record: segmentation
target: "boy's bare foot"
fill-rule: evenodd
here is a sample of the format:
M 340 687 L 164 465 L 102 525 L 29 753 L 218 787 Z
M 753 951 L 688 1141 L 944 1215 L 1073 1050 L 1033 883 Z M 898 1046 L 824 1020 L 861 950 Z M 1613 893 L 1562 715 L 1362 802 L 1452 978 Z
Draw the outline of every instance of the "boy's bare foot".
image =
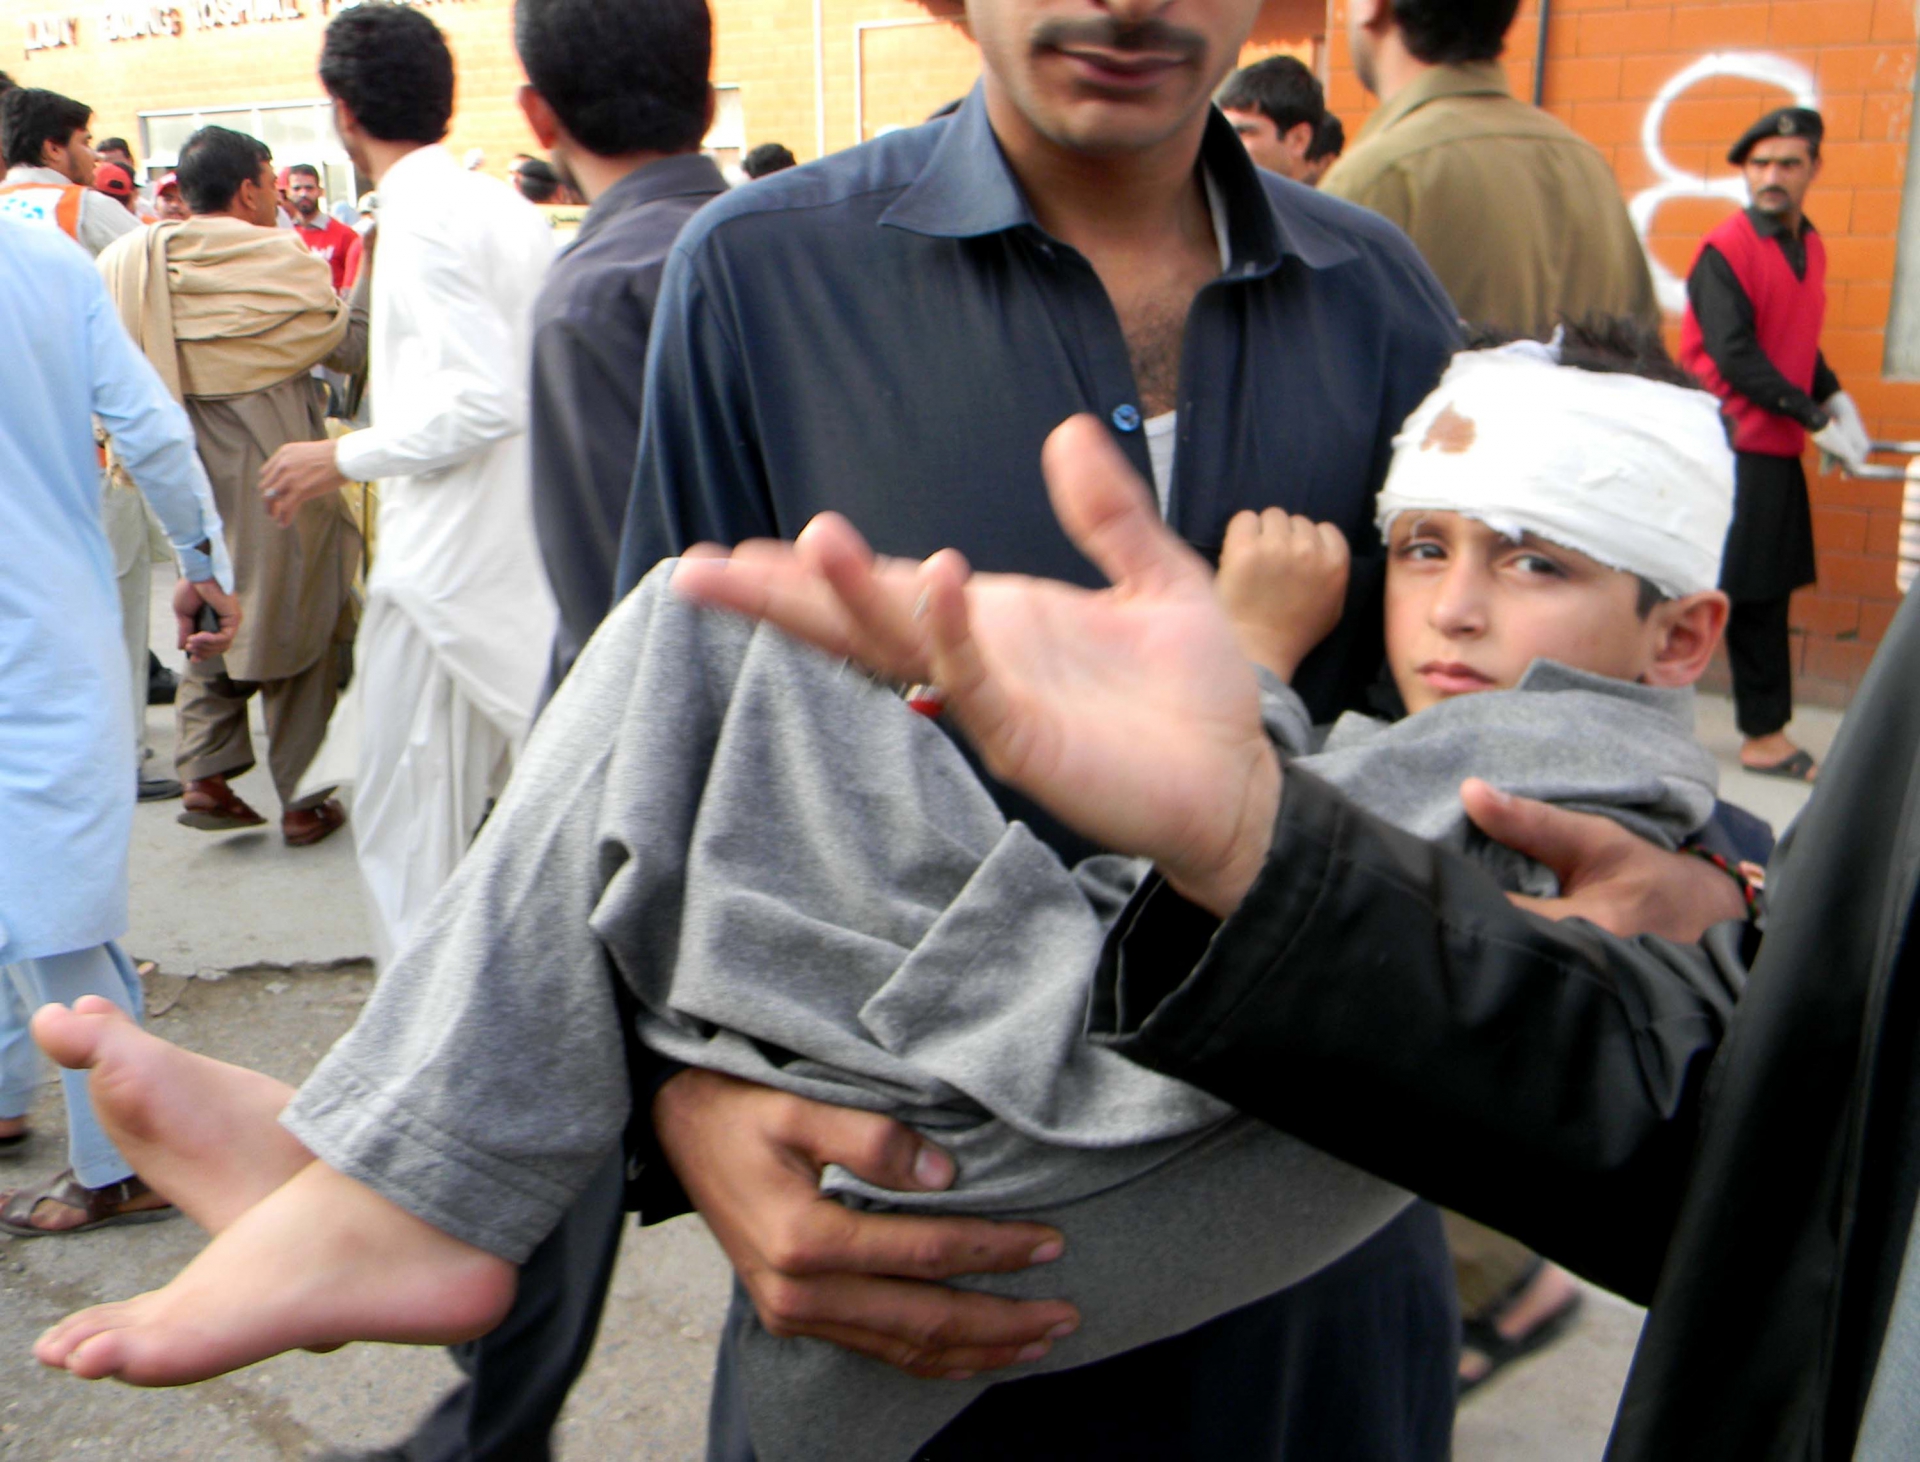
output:
M 293 1089 L 258 1073 L 190 1053 L 144 1031 L 111 1002 L 90 995 L 71 1008 L 50 1004 L 36 1013 L 31 1030 L 42 1049 L 63 1067 L 90 1070 L 89 1091 L 97 1116 L 124 1158 L 146 1183 L 214 1234 L 312 1161 L 311 1154 L 277 1120 Z
M 42 1335 L 33 1349 L 41 1363 L 90 1379 L 112 1376 L 135 1385 L 168 1386 L 203 1380 L 295 1348 L 330 1348 L 356 1339 L 443 1345 L 475 1338 L 495 1326 L 510 1307 L 516 1280 L 515 1266 L 443 1233 L 322 1163 L 313 1162 L 233 1221 L 186 1269 L 161 1290 L 73 1314 Z

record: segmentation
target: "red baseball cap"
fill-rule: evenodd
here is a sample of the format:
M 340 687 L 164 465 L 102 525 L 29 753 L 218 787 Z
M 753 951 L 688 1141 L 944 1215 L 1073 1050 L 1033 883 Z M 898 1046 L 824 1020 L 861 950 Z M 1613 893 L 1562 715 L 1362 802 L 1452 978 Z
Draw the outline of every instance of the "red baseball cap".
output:
M 172 190 L 177 191 L 178 187 L 177 174 L 170 172 L 161 177 L 154 186 L 154 193 L 156 197 L 160 194 Z
M 123 166 L 109 162 L 98 162 L 95 169 L 93 188 L 118 200 L 128 200 L 134 196 L 135 190 L 131 175 Z

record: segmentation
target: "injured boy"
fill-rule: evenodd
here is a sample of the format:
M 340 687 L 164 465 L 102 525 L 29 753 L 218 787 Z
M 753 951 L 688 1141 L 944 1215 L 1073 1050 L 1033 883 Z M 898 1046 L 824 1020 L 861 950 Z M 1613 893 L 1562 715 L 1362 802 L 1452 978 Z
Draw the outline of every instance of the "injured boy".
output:
M 360 1017 L 299 1090 L 171 1048 L 103 1009 L 43 1011 L 35 1035 L 63 1065 L 90 1066 L 101 1116 L 141 1174 L 216 1236 L 164 1290 L 70 1316 L 35 1344 L 45 1365 L 148 1385 L 198 1380 L 287 1349 L 366 1339 L 444 1343 L 485 1331 L 507 1308 L 514 1272 L 621 1135 L 630 1094 L 612 979 L 632 990 L 641 1041 L 666 1058 L 907 1121 L 954 1155 L 959 1179 L 946 1193 L 891 1194 L 830 1168 L 822 1185 L 852 1203 L 1041 1220 L 1066 1233 L 1066 1253 L 1044 1269 L 967 1281 L 999 1294 L 1071 1296 L 1081 1328 L 1026 1370 L 1075 1366 L 1181 1331 L 1314 1273 L 1395 1216 L 1408 1195 L 1087 1041 L 1087 998 L 1105 930 L 1089 886 L 995 805 L 946 734 L 879 684 L 771 629 L 681 601 L 662 567 L 611 614 L 540 723 L 504 801 Z M 1732 463 L 1712 397 L 1668 381 L 1559 363 L 1556 346 L 1461 353 L 1400 435 L 1378 513 L 1388 550 L 1387 665 L 1408 715 L 1394 724 L 1349 715 L 1321 737 L 1283 681 L 1338 616 L 1347 563 L 1339 536 L 1275 514 L 1235 520 L 1218 587 L 1261 677 L 1267 725 L 1284 752 L 1379 815 L 1482 861 L 1510 891 L 1552 892 L 1552 875 L 1474 833 L 1457 798 L 1462 779 L 1607 815 L 1667 848 L 1699 829 L 1714 806 L 1715 762 L 1691 738 L 1691 694 L 1726 617 L 1715 582 L 1732 499 Z M 736 1304 L 754 1445 L 761 1458 L 908 1458 L 991 1381 L 927 1384 L 821 1341 L 774 1338 Z

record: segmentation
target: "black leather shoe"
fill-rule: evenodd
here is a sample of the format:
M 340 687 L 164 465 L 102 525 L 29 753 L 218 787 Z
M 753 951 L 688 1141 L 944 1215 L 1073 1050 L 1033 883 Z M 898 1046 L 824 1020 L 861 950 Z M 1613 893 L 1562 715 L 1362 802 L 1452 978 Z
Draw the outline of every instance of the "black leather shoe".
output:
M 175 702 L 180 681 L 178 674 L 159 662 L 150 650 L 147 690 L 147 705 L 170 705 Z

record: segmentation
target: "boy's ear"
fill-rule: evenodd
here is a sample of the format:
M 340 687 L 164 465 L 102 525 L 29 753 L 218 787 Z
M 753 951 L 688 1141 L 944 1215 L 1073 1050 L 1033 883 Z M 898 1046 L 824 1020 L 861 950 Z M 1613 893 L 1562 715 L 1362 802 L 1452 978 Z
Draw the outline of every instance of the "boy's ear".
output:
M 1647 684 L 1671 687 L 1692 685 L 1702 677 L 1726 627 L 1730 606 L 1727 596 L 1718 590 L 1706 590 L 1655 605 L 1649 615 L 1649 632 L 1655 636 L 1655 656 L 1643 678 Z

